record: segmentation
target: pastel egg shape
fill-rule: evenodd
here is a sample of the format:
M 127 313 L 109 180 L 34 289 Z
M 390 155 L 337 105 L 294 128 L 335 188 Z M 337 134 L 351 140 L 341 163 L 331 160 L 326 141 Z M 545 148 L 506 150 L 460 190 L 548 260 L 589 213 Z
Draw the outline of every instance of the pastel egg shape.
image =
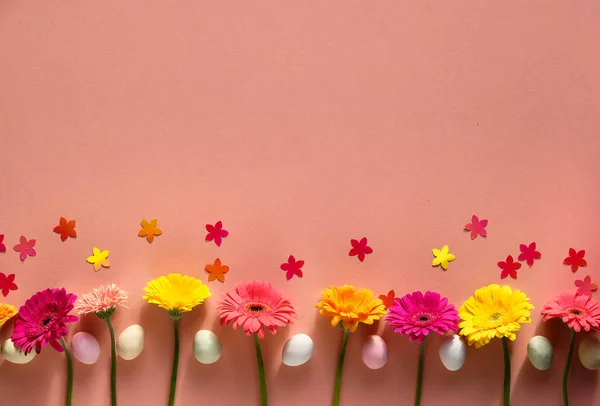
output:
M 371 369 L 380 369 L 388 362 L 388 347 L 384 340 L 379 335 L 369 335 L 366 339 L 362 347 L 361 353 L 362 359 L 366 366 Z
M 195 334 L 193 342 L 193 350 L 194 356 L 201 364 L 211 364 L 216 362 L 220 359 L 222 352 L 222 346 L 218 336 L 211 331 L 207 330 L 200 330 Z
M 96 338 L 91 334 L 84 332 L 78 332 L 72 337 L 71 347 L 73 355 L 81 363 L 90 365 L 96 363 L 100 355 L 100 346 Z
M 18 351 L 18 350 L 14 345 L 11 339 L 9 337 L 3 344 L 1 348 L 1 352 L 4 358 L 8 361 L 15 364 L 25 364 L 31 361 L 36 355 L 35 351 L 31 351 L 30 353 L 26 355 Z
M 586 333 L 582 338 L 579 344 L 578 354 L 581 362 L 584 367 L 590 370 L 595 370 L 600 369 L 600 333 Z
M 139 356 L 143 350 L 145 341 L 145 333 L 142 326 L 135 324 L 126 328 L 119 336 L 117 340 L 117 352 L 120 357 L 125 360 L 132 360 Z
M 309 361 L 312 356 L 314 349 L 314 343 L 310 336 L 303 334 L 296 334 L 287 340 L 282 350 L 282 363 L 288 366 L 294 367 L 302 365 Z
M 548 370 L 552 364 L 553 356 L 553 347 L 549 340 L 545 337 L 537 335 L 531 338 L 528 343 L 527 348 L 527 355 L 532 365 L 537 369 L 543 371 Z
M 445 368 L 453 372 L 461 369 L 465 363 L 467 350 L 465 342 L 456 334 L 452 334 L 443 338 L 439 348 L 439 353 L 440 359 Z

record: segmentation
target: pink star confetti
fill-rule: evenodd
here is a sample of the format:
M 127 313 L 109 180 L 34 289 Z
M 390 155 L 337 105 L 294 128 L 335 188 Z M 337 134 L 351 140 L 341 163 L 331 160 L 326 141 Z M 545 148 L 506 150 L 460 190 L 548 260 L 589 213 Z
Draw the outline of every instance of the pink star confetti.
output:
M 484 228 L 488 225 L 488 220 L 486 219 L 479 220 L 479 219 L 476 215 L 472 215 L 471 223 L 465 224 L 465 230 L 470 231 L 470 237 L 473 241 L 478 235 L 482 237 L 487 237 L 487 230 Z
M 532 266 L 535 259 L 541 259 L 541 253 L 536 250 L 536 244 L 537 243 L 533 242 L 528 245 L 524 244 L 520 244 L 520 249 L 521 253 L 518 257 L 518 261 L 526 261 L 527 265 Z
M 518 262 L 514 262 L 514 258 L 510 255 L 506 257 L 506 261 L 502 261 L 498 262 L 498 266 L 502 269 L 501 275 L 501 279 L 505 279 L 508 275 L 509 276 L 514 279 L 517 279 L 517 270 L 521 269 L 521 264 Z
M 286 271 L 286 279 L 289 280 L 295 275 L 302 279 L 303 273 L 301 269 L 304 264 L 303 260 L 296 261 L 295 257 L 291 254 L 288 259 L 287 263 L 284 263 L 280 266 L 282 270 Z
M 583 280 L 577 280 L 574 282 L 576 287 L 578 287 L 577 292 L 578 295 L 584 295 L 590 297 L 592 296 L 592 292 L 596 291 L 598 289 L 598 285 L 597 284 L 592 282 L 591 278 L 588 274 Z
M 220 246 L 222 242 L 222 239 L 228 236 L 228 231 L 223 229 L 222 221 L 218 221 L 214 226 L 210 224 L 206 224 L 206 229 L 208 232 L 205 238 L 206 242 L 214 241 L 217 246 Z
M 1 272 L 0 273 L 0 289 L 3 296 L 6 297 L 12 289 L 13 290 L 18 290 L 18 286 L 14 283 L 15 275 L 16 274 L 9 274 L 8 276 Z
M 0 252 L 4 252 L 6 251 L 6 247 L 4 243 L 3 242 L 5 237 L 4 234 L 0 234 Z
M 36 252 L 34 248 L 36 241 L 35 239 L 27 240 L 26 236 L 20 236 L 20 243 L 15 245 L 13 249 L 21 254 L 19 256 L 21 261 L 23 261 L 29 256 L 34 257 L 36 256 Z
M 579 268 L 579 267 L 583 267 L 587 266 L 587 262 L 584 258 L 585 254 L 585 250 L 576 251 L 576 250 L 570 247 L 568 257 L 564 259 L 564 264 L 570 265 L 572 272 L 576 272 Z
M 368 245 L 367 238 L 363 237 L 360 241 L 353 239 L 351 241 L 352 248 L 349 252 L 349 256 L 357 256 L 360 261 L 363 262 L 365 258 L 366 254 L 371 254 L 374 250 Z

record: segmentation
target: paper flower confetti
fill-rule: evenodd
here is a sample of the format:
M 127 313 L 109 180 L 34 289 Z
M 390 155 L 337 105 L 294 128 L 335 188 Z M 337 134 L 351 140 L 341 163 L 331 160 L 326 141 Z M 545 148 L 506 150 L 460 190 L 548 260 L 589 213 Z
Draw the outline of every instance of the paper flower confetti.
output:
M 214 226 L 210 224 L 206 224 L 205 228 L 208 232 L 205 238 L 206 242 L 214 241 L 217 246 L 220 246 L 222 242 L 222 238 L 228 237 L 228 231 L 222 228 L 223 226 L 221 221 L 218 221 Z
M 286 279 L 289 280 L 295 275 L 302 279 L 303 273 L 301 269 L 304 264 L 303 260 L 296 261 L 295 257 L 292 255 L 290 255 L 287 262 L 280 265 L 282 270 L 286 271 Z
M 579 267 L 583 267 L 587 266 L 587 262 L 584 258 L 585 254 L 585 250 L 576 251 L 576 250 L 570 247 L 568 257 L 564 259 L 564 264 L 570 265 L 572 272 L 576 272 L 579 268 Z
M 4 234 L 0 234 L 0 252 L 4 252 L 6 251 L 6 247 L 4 243 L 3 244 L 4 238 Z
M 436 266 L 440 265 L 444 270 L 448 270 L 448 264 L 456 258 L 453 254 L 449 252 L 449 248 L 448 245 L 444 245 L 441 249 L 432 248 L 432 252 L 435 258 L 432 261 L 432 266 Z
M 89 256 L 86 261 L 94 266 L 94 270 L 97 272 L 103 267 L 107 268 L 110 267 L 110 261 L 107 259 L 110 253 L 109 250 L 103 250 L 102 252 L 99 248 L 95 247 L 93 249 L 93 255 Z
M 146 239 L 149 243 L 153 242 L 155 236 L 159 236 L 162 235 L 162 230 L 157 226 L 159 221 L 155 218 L 149 222 L 144 219 L 141 222 L 141 229 L 138 233 L 138 237 L 146 237 Z
M 518 257 L 518 261 L 526 261 L 527 265 L 532 266 L 535 260 L 541 258 L 541 253 L 536 250 L 536 244 L 537 243 L 533 242 L 528 245 L 524 244 L 520 244 L 520 249 L 521 253 Z
M 472 215 L 471 223 L 465 224 L 465 229 L 470 232 L 470 237 L 473 241 L 479 234 L 482 238 L 487 236 L 487 230 L 484 228 L 488 225 L 488 220 L 484 219 L 480 220 L 476 215 Z
M 16 274 L 9 274 L 8 276 L 1 272 L 0 273 L 0 290 L 3 296 L 5 297 L 8 295 L 11 290 L 18 290 L 18 286 L 14 283 L 15 275 Z
M 76 220 L 68 220 L 64 217 L 60 217 L 59 224 L 52 229 L 56 233 L 60 234 L 61 241 L 66 241 L 70 237 L 74 238 L 78 236 L 75 229 L 76 224 Z
M 229 270 L 229 266 L 225 265 L 222 265 L 220 258 L 216 258 L 213 264 L 206 264 L 205 269 L 209 274 L 208 281 L 212 281 L 217 280 L 224 283 L 225 279 L 225 275 Z
M 20 236 L 20 243 L 15 245 L 13 248 L 15 251 L 20 253 L 19 257 L 22 262 L 29 256 L 34 257 L 36 256 L 36 252 L 34 248 L 36 241 L 35 239 L 27 240 L 26 236 Z
M 380 294 L 378 298 L 382 300 L 386 310 L 390 309 L 394 303 L 395 297 L 396 299 L 394 290 L 390 290 L 387 294 L 388 295 L 381 295 Z
M 505 279 L 508 275 L 509 276 L 514 279 L 517 279 L 517 271 L 521 268 L 521 264 L 518 262 L 514 262 L 512 255 L 508 255 L 505 261 L 501 261 L 497 263 L 502 270 L 501 275 L 501 279 Z
M 583 280 L 576 280 L 575 282 L 575 286 L 578 287 L 577 292 L 578 295 L 584 295 L 590 297 L 592 296 L 592 293 L 598 289 L 598 285 L 597 284 L 592 282 L 591 278 L 588 274 Z
M 351 243 L 352 247 L 349 252 L 349 256 L 358 256 L 359 261 L 363 262 L 367 254 L 373 253 L 373 249 L 368 245 L 368 241 L 366 237 L 362 237 L 359 241 L 355 239 L 351 239 Z

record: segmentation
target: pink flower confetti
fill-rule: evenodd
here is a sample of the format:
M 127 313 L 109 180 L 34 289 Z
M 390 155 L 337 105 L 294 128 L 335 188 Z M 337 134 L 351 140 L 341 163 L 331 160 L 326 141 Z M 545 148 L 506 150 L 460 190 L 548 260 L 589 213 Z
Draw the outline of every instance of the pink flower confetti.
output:
M 369 246 L 367 244 L 367 238 L 363 237 L 360 241 L 353 239 L 351 239 L 352 248 L 349 252 L 349 256 L 357 256 L 360 261 L 363 262 L 365 258 L 366 254 L 371 254 L 374 250 Z
M 222 228 L 222 222 L 218 221 L 214 226 L 210 224 L 206 224 L 206 229 L 208 232 L 205 238 L 206 242 L 214 241 L 217 246 L 220 246 L 222 242 L 222 238 L 228 237 L 228 231 Z
M 3 242 L 5 237 L 4 234 L 0 234 L 0 252 L 4 252 L 6 251 L 6 247 L 4 243 Z
M 533 242 L 528 245 L 524 244 L 520 244 L 520 249 L 521 253 L 518 257 L 518 261 L 526 261 L 527 265 L 532 266 L 535 259 L 541 259 L 541 253 L 536 250 L 536 244 L 537 243 Z
M 564 259 L 564 264 L 570 265 L 572 272 L 576 272 L 579 268 L 579 267 L 583 267 L 587 266 L 587 262 L 584 258 L 585 254 L 585 250 L 576 251 L 576 250 L 570 247 L 568 257 Z
M 578 287 L 577 292 L 578 295 L 584 295 L 590 297 L 592 296 L 592 292 L 596 291 L 598 289 L 598 285 L 597 284 L 592 282 L 591 278 L 588 274 L 583 280 L 577 280 L 574 282 L 576 287 Z
M 302 279 L 303 273 L 301 269 L 304 264 L 303 260 L 296 261 L 295 257 L 291 254 L 288 259 L 287 263 L 284 263 L 280 266 L 282 270 L 286 271 L 286 279 L 289 280 L 295 275 Z
M 487 230 L 484 228 L 488 225 L 488 220 L 484 219 L 480 220 L 476 215 L 472 215 L 471 223 L 465 224 L 465 230 L 470 231 L 470 237 L 473 241 L 479 234 L 482 237 L 487 237 Z
M 501 275 L 501 279 L 505 279 L 508 275 L 509 276 L 514 279 L 517 279 L 517 270 L 521 269 L 521 264 L 518 262 L 514 262 L 514 258 L 510 255 L 506 257 L 506 261 L 501 261 L 497 263 L 502 270 Z
M 34 257 L 36 256 L 36 252 L 34 248 L 36 241 L 35 239 L 27 240 L 26 236 L 20 236 L 20 243 L 15 245 L 13 248 L 16 251 L 20 253 L 20 260 L 23 261 L 29 256 Z
M 3 296 L 6 297 L 12 289 L 13 290 L 18 290 L 18 286 L 14 283 L 15 275 L 16 274 L 9 274 L 8 276 L 1 272 L 0 273 L 0 289 Z

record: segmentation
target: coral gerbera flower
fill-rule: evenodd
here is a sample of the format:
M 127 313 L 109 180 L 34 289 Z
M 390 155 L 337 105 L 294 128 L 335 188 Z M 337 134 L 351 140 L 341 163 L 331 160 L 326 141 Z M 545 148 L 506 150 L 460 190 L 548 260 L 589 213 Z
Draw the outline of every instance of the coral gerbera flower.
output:
M 344 285 L 340 287 L 330 287 L 322 292 L 322 300 L 317 303 L 315 307 L 320 309 L 320 314 L 326 316 L 332 317 L 331 324 L 333 327 L 340 325 L 344 330 L 352 332 L 356 331 L 360 323 L 371 324 L 376 320 L 378 320 L 387 313 L 385 306 L 382 300 L 375 297 L 372 291 L 363 288 L 356 291 L 353 285 Z
M 291 323 L 296 314 L 289 300 L 285 299 L 270 283 L 258 281 L 240 283 L 218 304 L 217 311 L 222 326 L 233 322 L 233 328 L 242 327 L 248 336 L 256 333 L 260 339 L 264 338 L 264 328 L 266 327 L 272 334 L 276 333 L 277 327 L 284 327 Z
M 205 299 L 211 296 L 209 288 L 198 279 L 193 277 L 176 273 L 160 277 L 149 282 L 144 289 L 146 293 L 142 298 L 148 301 L 148 303 L 155 304 L 162 308 L 166 309 L 172 317 L 180 317 L 181 313 L 190 311 L 196 306 L 203 303 Z
M 77 296 L 66 292 L 65 288 L 59 289 L 55 288 L 37 292 L 20 307 L 11 338 L 15 346 L 26 355 L 35 349 L 36 353 L 40 353 L 42 348 L 49 344 L 59 352 L 63 352 L 63 346 L 58 341 L 68 334 L 66 323 L 78 321 L 78 317 L 68 314 L 74 307 Z
M 575 292 L 561 292 L 557 298 L 546 303 L 543 307 L 541 312 L 544 322 L 556 318 L 560 318 L 568 327 L 573 329 L 577 332 L 583 330 L 588 331 L 592 328 L 600 328 L 600 304 L 589 297 L 585 295 L 579 295 Z
M 16 309 L 13 305 L 0 303 L 0 328 L 9 320 L 17 314 L 17 310 Z
M 395 300 L 394 304 L 390 309 L 390 313 L 387 317 L 390 326 L 394 328 L 394 332 L 409 335 L 410 341 L 415 341 L 422 342 L 431 331 L 435 332 L 442 335 L 449 331 L 454 331 L 458 329 L 458 323 L 459 319 L 457 311 L 453 305 L 448 303 L 448 298 L 441 298 L 440 293 L 428 291 L 423 295 L 421 291 L 417 291 Z
M 466 336 L 469 344 L 479 348 L 487 344 L 495 337 L 501 338 L 505 337 L 513 341 L 516 339 L 516 332 L 520 330 L 521 323 L 531 323 L 530 311 L 535 307 L 529 303 L 529 298 L 522 292 L 518 290 L 513 291 L 509 286 L 500 286 L 495 283 L 477 290 L 460 308 L 458 313 L 461 320 L 459 324 L 460 335 Z
M 96 313 L 99 317 L 104 319 L 112 315 L 116 307 L 125 305 L 128 299 L 128 293 L 114 284 L 110 284 L 108 285 L 102 285 L 90 292 L 82 295 L 75 304 L 75 311 L 82 315 L 92 313 Z

